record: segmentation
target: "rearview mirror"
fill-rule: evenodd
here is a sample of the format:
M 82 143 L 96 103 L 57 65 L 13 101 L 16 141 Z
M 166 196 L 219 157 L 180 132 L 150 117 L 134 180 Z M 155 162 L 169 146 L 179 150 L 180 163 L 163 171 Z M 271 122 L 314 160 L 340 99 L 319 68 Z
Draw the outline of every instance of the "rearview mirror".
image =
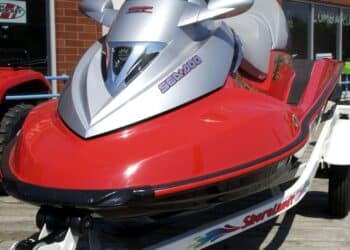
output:
M 209 0 L 208 5 L 206 6 L 201 6 L 195 7 L 192 5 L 186 9 L 184 14 L 179 23 L 179 27 L 201 22 L 207 20 L 221 19 L 235 16 L 243 13 L 250 9 L 254 2 L 254 0 Z
M 81 12 L 98 22 L 108 27 L 110 27 L 113 21 L 119 12 L 113 8 L 113 4 L 112 0 L 83 0 L 80 5 L 80 8 Z

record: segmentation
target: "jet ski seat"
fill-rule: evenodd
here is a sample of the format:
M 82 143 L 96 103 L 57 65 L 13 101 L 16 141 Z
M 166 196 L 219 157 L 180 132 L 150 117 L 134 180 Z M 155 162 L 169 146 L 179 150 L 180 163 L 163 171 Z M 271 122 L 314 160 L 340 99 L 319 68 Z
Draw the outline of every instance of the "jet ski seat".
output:
M 286 19 L 283 11 L 277 0 L 255 0 L 253 6 L 246 12 L 240 15 L 231 18 L 225 19 L 225 23 L 234 30 L 235 33 L 238 34 L 243 46 L 243 52 L 244 58 L 240 68 L 249 75 L 260 80 L 264 80 L 269 69 L 270 54 L 271 50 L 286 50 L 288 39 L 288 31 Z

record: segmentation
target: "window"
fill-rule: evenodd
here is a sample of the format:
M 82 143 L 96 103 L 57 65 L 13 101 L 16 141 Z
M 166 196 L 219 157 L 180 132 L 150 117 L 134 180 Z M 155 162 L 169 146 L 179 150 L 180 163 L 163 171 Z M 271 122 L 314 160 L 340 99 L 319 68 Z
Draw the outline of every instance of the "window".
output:
M 343 26 L 343 38 L 342 45 L 343 49 L 342 54 L 342 60 L 346 61 L 350 61 L 350 9 L 344 9 L 343 14 L 343 18 L 342 22 Z
M 30 67 L 43 73 L 47 74 L 49 70 L 49 55 L 48 50 L 49 46 L 48 27 L 49 22 L 47 13 L 49 1 L 43 0 L 26 0 L 28 1 L 20 0 L 2 0 L 1 4 L 10 4 L 5 8 L 10 8 L 15 5 L 23 7 L 20 14 L 22 19 L 15 21 L 5 15 L 0 16 L 0 63 L 5 65 L 6 61 L 12 62 L 20 60 L 29 62 L 30 61 L 35 61 L 35 64 L 31 65 Z
M 310 16 L 310 10 L 311 8 L 309 4 L 302 3 L 298 2 L 288 1 L 284 1 L 283 8 L 285 12 L 287 18 L 289 29 L 290 34 L 289 43 L 289 47 L 290 53 L 296 55 L 297 58 L 308 58 L 308 31 Z
M 332 53 L 333 58 L 337 58 L 337 37 L 338 25 L 340 22 L 340 12 L 338 8 L 328 7 L 330 6 L 315 5 L 314 28 L 314 54 L 323 53 Z

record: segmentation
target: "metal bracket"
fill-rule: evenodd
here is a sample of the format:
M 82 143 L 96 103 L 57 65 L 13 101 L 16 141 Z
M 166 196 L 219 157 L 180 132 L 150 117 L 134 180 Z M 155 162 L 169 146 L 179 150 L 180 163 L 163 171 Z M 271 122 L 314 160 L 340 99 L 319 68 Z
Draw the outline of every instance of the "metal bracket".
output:
M 17 242 L 11 246 L 10 250 L 24 249 L 43 250 L 75 250 L 80 236 L 74 234 L 70 228 L 66 232 L 64 238 L 60 241 L 56 241 L 52 242 L 56 237 L 60 238 L 61 233 L 54 232 L 50 232 L 47 228 L 46 223 L 42 229 L 37 239 L 32 238 Z M 29 248 L 24 248 L 28 246 Z

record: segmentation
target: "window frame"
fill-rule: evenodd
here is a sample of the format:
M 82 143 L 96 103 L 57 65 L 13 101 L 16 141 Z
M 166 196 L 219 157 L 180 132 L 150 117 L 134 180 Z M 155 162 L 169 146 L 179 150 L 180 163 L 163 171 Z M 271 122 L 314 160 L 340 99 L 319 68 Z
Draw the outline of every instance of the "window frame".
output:
M 337 48 L 336 55 L 333 56 L 339 60 L 343 60 L 342 56 L 343 46 L 342 42 L 343 36 L 343 24 L 342 19 L 343 21 L 344 10 L 349 10 L 350 12 L 350 5 L 349 7 L 341 6 L 333 4 L 325 3 L 318 3 L 302 0 L 284 0 L 287 1 L 294 2 L 298 2 L 310 5 L 311 13 L 310 12 L 310 17 L 308 21 L 308 59 L 314 60 L 315 56 L 314 41 L 315 40 L 314 35 L 315 27 L 314 23 L 315 11 L 315 6 L 324 6 L 329 7 L 336 8 L 339 10 L 340 20 L 341 20 L 337 25 L 337 39 L 336 44 Z

